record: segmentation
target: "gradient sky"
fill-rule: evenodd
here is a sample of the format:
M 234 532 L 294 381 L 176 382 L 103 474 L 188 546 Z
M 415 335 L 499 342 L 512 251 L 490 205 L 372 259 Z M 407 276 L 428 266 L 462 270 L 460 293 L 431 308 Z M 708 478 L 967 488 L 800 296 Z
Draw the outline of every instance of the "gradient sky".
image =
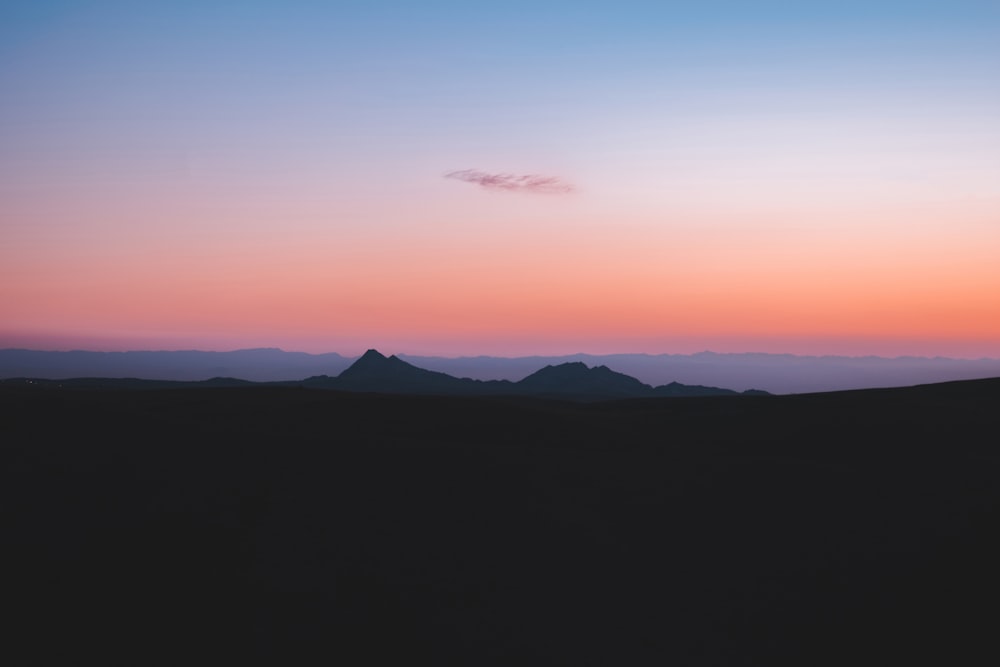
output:
M 369 347 L 416 355 L 726 351 L 1000 357 L 1000 3 L 993 0 L 787 2 L 746 0 L 682 2 L 281 1 L 59 2 L 39 0 L 0 7 L 0 346 L 51 349 L 229 349 L 264 346 L 357 354 Z M 493 188 L 445 175 L 460 171 L 553 177 L 570 192 Z

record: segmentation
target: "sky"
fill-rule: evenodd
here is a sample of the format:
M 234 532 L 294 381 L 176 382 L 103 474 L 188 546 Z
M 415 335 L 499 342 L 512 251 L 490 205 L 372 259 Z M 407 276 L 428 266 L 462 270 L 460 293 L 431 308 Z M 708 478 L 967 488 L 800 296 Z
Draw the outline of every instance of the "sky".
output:
M 475 2 L 461 1 L 35 1 L 0 6 L 0 347 L 103 350 L 283 348 L 287 350 L 462 355 L 742 352 L 1000 357 L 1000 4 L 994 0 L 780 2 L 775 0 Z

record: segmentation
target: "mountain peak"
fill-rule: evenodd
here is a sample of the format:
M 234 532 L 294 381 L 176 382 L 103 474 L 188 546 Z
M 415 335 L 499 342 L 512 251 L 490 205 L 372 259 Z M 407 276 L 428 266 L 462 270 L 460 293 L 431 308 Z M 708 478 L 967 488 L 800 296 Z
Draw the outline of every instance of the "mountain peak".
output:
M 442 373 L 419 368 L 400 359 L 394 355 L 386 357 L 374 349 L 370 349 L 337 377 L 335 382 L 339 388 L 362 391 L 380 391 L 410 393 L 463 393 L 473 381 L 460 380 Z
M 611 397 L 633 395 L 650 388 L 634 378 L 611 370 L 604 366 L 589 368 L 584 362 L 568 362 L 557 365 L 549 365 L 523 379 L 518 384 L 519 388 L 549 393 L 571 395 L 581 394 Z
M 364 376 L 369 376 L 373 374 L 385 374 L 387 367 L 391 365 L 390 359 L 389 359 L 374 349 L 369 349 L 350 366 L 341 373 L 341 377 Z
M 547 365 L 534 373 L 528 377 L 538 376 L 541 377 L 565 377 L 582 376 L 588 374 L 591 370 L 585 363 L 578 361 L 551 365 Z

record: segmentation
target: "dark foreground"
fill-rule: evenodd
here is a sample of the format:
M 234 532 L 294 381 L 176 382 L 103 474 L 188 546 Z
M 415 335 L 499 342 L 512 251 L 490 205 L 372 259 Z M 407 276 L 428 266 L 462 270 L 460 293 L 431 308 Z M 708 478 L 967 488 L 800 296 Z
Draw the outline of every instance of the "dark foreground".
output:
M 657 399 L 586 405 L 527 399 L 398 397 L 279 388 L 83 391 L 0 387 L 0 559 L 3 563 L 4 653 L 44 664 L 387 664 L 548 665 L 997 664 L 1000 611 L 1000 379 L 901 389 L 796 396 Z

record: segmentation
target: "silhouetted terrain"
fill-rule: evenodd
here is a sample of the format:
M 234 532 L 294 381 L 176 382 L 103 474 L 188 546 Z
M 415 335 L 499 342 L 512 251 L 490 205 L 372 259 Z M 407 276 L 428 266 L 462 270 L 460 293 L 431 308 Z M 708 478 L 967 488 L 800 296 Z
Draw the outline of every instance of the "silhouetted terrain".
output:
M 716 353 L 707 351 L 694 354 L 617 354 L 600 355 L 578 354 L 555 357 L 540 356 L 509 358 L 483 356 L 450 358 L 399 354 L 401 359 L 423 368 L 476 379 L 518 379 L 542 366 L 578 362 L 593 366 L 606 365 L 652 386 L 674 381 L 688 385 L 705 385 L 726 387 L 740 391 L 755 388 L 774 393 L 808 393 L 824 391 L 890 387 L 1000 376 L 1000 359 L 955 359 L 939 357 L 884 357 L 810 356 L 757 353 Z
M 998 614 L 1000 379 L 906 388 L 809 395 L 654 398 L 586 403 L 511 397 L 392 396 L 273 386 L 182 389 L 73 391 L 26 383 L 0 383 L 0 549 L 4 564 L 5 655 L 33 655 L 36 664 L 381 664 L 550 665 L 995 664 Z
M 273 348 L 261 348 L 225 352 L 189 351 L 137 351 L 115 352 L 77 351 L 42 351 L 18 349 L 0 349 L 0 378 L 25 377 L 48 379 L 59 379 L 72 377 L 113 378 L 123 377 L 178 381 L 199 381 L 214 377 L 237 377 L 252 381 L 286 380 L 324 373 L 339 373 L 354 361 L 334 353 L 312 354 L 285 351 Z
M 602 366 L 591 368 L 580 362 L 567 363 L 543 368 L 516 382 L 475 380 L 467 378 L 456 378 L 446 374 L 418 368 L 394 356 L 386 357 L 375 350 L 369 350 L 350 367 L 335 378 L 324 376 L 314 377 L 295 383 L 306 387 L 355 391 L 449 395 L 512 395 L 581 400 L 600 400 L 668 395 L 735 395 L 735 391 L 713 387 L 690 387 L 676 383 L 654 388 L 635 379 Z
M 737 393 L 723 388 L 684 385 L 677 383 L 654 388 L 635 379 L 604 367 L 589 368 L 580 362 L 548 366 L 517 382 L 501 381 L 484 381 L 453 377 L 443 373 L 418 368 L 393 356 L 387 358 L 376 350 L 369 350 L 338 376 L 320 375 L 297 381 L 275 382 L 270 384 L 342 391 L 446 395 L 511 395 L 584 400 L 602 400 L 616 398 L 662 396 L 730 395 Z M 207 380 L 183 382 L 134 378 L 73 378 L 54 380 L 34 378 L 15 378 L 0 381 L 15 385 L 25 383 L 64 389 L 147 389 L 248 386 L 254 383 L 234 378 L 216 377 Z
M 518 381 L 545 366 L 581 362 L 591 367 L 606 366 L 653 386 L 675 382 L 685 385 L 709 385 L 737 390 L 760 389 L 775 393 L 797 393 L 911 385 L 1000 376 L 1000 359 L 962 359 L 910 357 L 888 358 L 879 357 L 811 356 L 754 353 L 730 354 L 703 352 L 695 354 L 633 354 L 542 356 L 508 358 L 483 356 L 450 358 L 399 354 L 398 359 L 419 367 L 461 378 Z M 335 354 L 310 354 L 266 348 L 228 352 L 176 351 L 95 352 L 89 351 L 56 352 L 15 349 L 0 349 L 0 378 L 28 377 L 46 379 L 79 378 L 140 378 L 156 380 L 199 381 L 217 377 L 233 377 L 257 382 L 294 380 L 319 375 L 336 376 L 357 360 Z

